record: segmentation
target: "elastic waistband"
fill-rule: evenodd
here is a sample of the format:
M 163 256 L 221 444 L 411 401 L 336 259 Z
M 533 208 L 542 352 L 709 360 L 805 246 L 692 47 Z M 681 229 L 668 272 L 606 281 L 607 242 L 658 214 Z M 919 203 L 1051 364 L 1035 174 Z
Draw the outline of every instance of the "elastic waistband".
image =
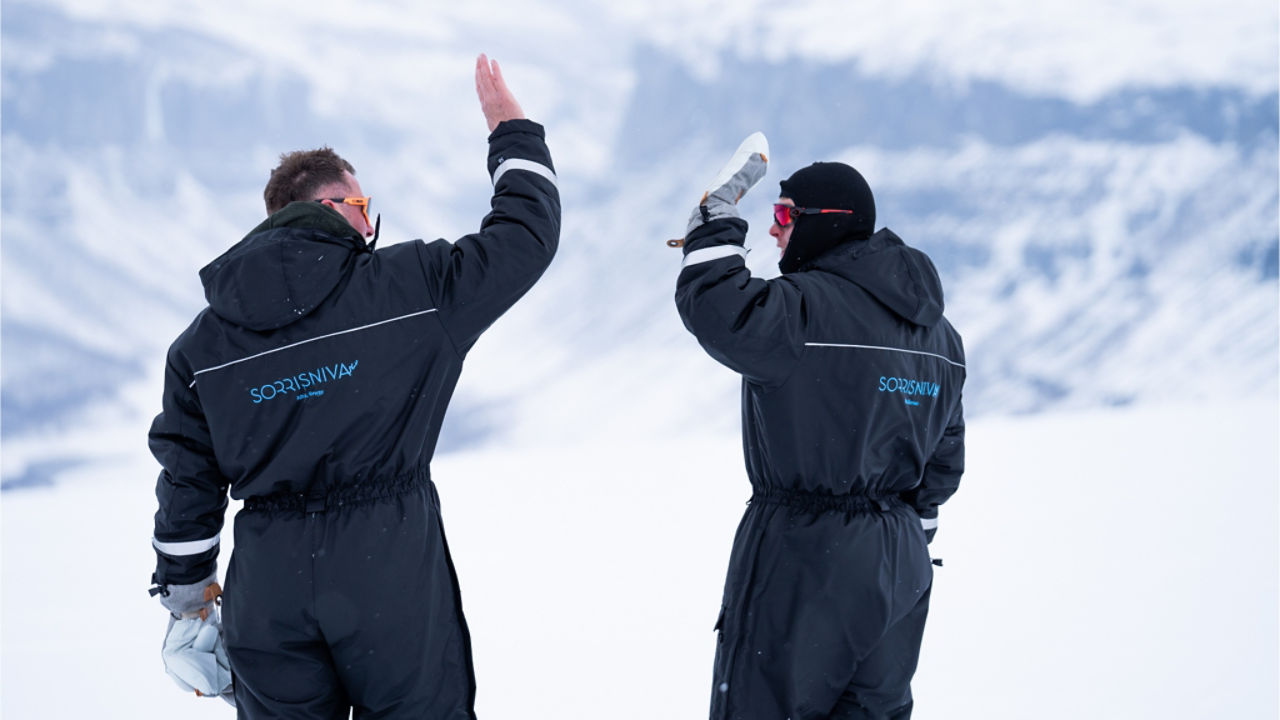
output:
M 390 478 L 376 478 L 368 481 L 310 493 L 292 493 L 282 492 L 249 497 L 244 500 L 243 510 L 249 512 L 288 512 L 321 513 L 344 506 L 356 505 L 396 497 L 431 485 L 429 472 L 426 468 Z
M 776 505 L 814 511 L 837 510 L 855 512 L 884 512 L 907 503 L 895 495 L 838 495 L 827 493 L 797 490 L 777 489 L 755 489 L 749 503 L 754 504 Z

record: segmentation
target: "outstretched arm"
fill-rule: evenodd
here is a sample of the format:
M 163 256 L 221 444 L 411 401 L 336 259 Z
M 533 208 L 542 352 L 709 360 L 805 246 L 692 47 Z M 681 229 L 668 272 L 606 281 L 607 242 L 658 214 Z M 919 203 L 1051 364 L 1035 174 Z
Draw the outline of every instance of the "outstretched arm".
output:
M 744 376 L 748 380 L 766 386 L 787 378 L 803 344 L 801 337 L 802 298 L 798 288 L 786 278 L 768 282 L 752 276 L 744 262 L 747 225 L 740 217 L 736 204 L 764 175 L 767 168 L 768 145 L 763 133 L 754 133 L 743 142 L 712 182 L 691 214 L 683 244 L 685 255 L 677 282 L 676 304 L 684 324 L 713 358 Z
M 497 63 L 482 54 L 478 58 L 475 72 L 477 93 L 490 132 L 487 168 L 494 187 L 490 213 L 482 220 L 479 231 L 449 243 L 443 240 L 418 245 L 423 268 L 442 323 L 460 353 L 466 352 L 483 331 L 528 291 L 549 265 L 558 245 L 561 207 L 555 172 L 542 126 L 527 119 L 506 84 Z

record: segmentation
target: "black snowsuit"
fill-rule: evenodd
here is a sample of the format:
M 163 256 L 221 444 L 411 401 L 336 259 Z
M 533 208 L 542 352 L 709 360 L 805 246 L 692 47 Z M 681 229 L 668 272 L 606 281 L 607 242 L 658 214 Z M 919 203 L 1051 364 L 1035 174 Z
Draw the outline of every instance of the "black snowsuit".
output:
M 228 492 L 245 503 L 235 522 L 235 545 L 226 578 L 223 617 L 241 717 L 346 717 L 353 706 L 356 717 L 473 718 L 474 686 L 469 637 L 428 467 L 465 355 L 483 332 L 536 282 L 555 255 L 560 227 L 560 204 L 553 168 L 540 124 L 518 119 L 502 123 L 489 137 L 488 168 L 495 186 L 491 210 L 476 233 L 456 241 L 402 243 L 373 251 L 341 215 L 316 202 L 296 202 L 277 212 L 200 273 L 210 305 L 173 344 L 168 354 L 163 410 L 151 427 L 150 446 L 163 468 L 156 487 L 160 507 L 154 519 L 158 585 L 199 583 L 214 572 Z
M 793 273 L 768 281 L 752 278 L 742 258 L 747 223 L 737 218 L 711 221 L 689 234 L 675 299 L 685 325 L 712 357 L 743 375 L 742 397 L 744 452 L 753 494 L 734 541 L 720 618 L 711 708 L 712 719 L 907 718 L 911 711 L 910 681 L 917 663 L 932 577 L 927 541 L 936 526 L 937 507 L 955 491 L 963 470 L 962 386 L 966 375 L 960 337 L 943 316 L 941 284 L 930 260 L 886 229 L 867 239 L 840 244 Z

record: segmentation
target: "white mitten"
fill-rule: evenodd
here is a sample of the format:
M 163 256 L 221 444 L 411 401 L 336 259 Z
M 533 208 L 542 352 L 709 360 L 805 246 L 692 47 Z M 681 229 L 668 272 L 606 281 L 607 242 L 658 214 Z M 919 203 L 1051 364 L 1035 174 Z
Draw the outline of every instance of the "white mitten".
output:
M 179 686 L 202 697 L 221 697 L 234 706 L 232 679 L 229 660 L 223 643 L 219 604 L 221 589 L 211 578 L 207 582 L 190 585 L 170 585 L 161 601 L 170 612 L 170 619 L 162 650 L 162 658 L 166 671 Z
M 708 186 L 698 206 L 692 213 L 686 231 L 686 235 L 703 224 L 716 219 L 739 216 L 736 204 L 765 174 L 767 169 L 768 143 L 762 132 L 756 132 L 746 138 Z

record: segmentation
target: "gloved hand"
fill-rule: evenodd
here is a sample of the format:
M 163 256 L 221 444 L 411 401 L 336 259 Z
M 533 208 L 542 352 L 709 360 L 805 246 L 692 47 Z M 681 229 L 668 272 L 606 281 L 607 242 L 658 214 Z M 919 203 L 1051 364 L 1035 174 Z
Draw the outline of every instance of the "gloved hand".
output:
M 171 615 L 162 650 L 162 658 L 167 672 L 179 686 L 202 697 L 221 697 L 231 705 L 235 706 L 229 661 L 223 642 L 219 607 L 221 590 L 216 581 L 216 575 L 211 575 L 206 581 L 189 585 L 169 585 L 161 592 L 161 602 Z
M 698 206 L 692 213 L 686 231 L 686 236 L 702 224 L 716 219 L 740 217 L 735 204 L 766 174 L 769 150 L 767 140 L 762 132 L 756 132 L 746 138 L 708 186 Z

